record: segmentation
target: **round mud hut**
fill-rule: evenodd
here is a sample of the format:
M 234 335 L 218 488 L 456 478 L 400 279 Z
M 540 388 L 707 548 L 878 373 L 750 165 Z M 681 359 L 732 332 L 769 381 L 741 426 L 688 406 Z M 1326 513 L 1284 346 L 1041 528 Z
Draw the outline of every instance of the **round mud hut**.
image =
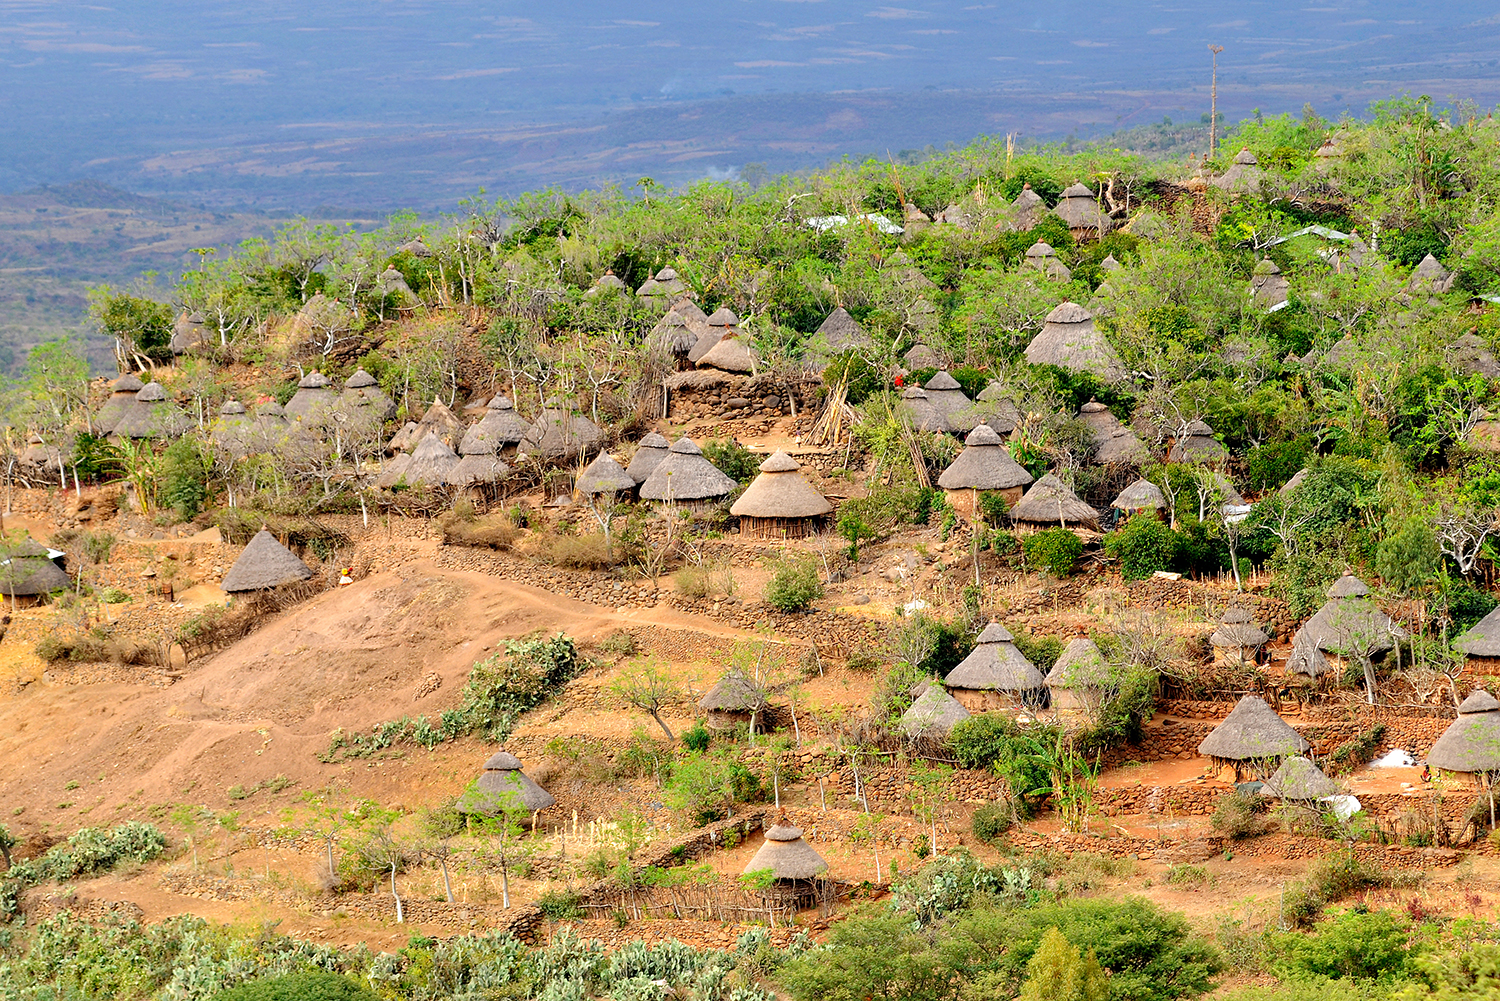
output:
M 1468 668 L 1475 674 L 1486 675 L 1500 675 L 1500 607 L 1497 607 L 1455 640 L 1454 647 L 1466 655 Z
M 741 534 L 755 538 L 770 539 L 804 538 L 817 532 L 834 508 L 827 498 L 802 476 L 799 463 L 785 452 L 778 450 L 760 464 L 757 476 L 730 508 L 730 513 L 739 519 Z
M 589 497 L 608 496 L 632 492 L 635 488 L 635 482 L 612 456 L 602 451 L 580 474 L 575 484 L 576 492 Z
M 23 604 L 17 599 L 27 599 L 26 604 L 41 603 L 46 595 L 72 588 L 72 582 L 64 570 L 49 558 L 47 549 L 27 538 L 0 545 L 0 595 L 10 598 L 13 604 Z
M 698 709 L 704 713 L 706 725 L 709 729 L 722 732 L 742 726 L 758 731 L 766 728 L 764 717 L 767 702 L 764 690 L 736 670 L 730 670 L 698 702 Z
M 1229 714 L 1197 747 L 1198 754 L 1209 757 L 1224 781 L 1262 780 L 1270 775 L 1286 757 L 1307 753 L 1312 746 L 1289 725 L 1261 698 L 1246 694 Z
M 915 385 L 904 390 L 898 405 L 910 421 L 914 430 L 946 433 L 952 429 L 943 413 L 933 406 L 925 390 Z
M 1148 514 L 1159 517 L 1166 509 L 1166 501 L 1161 489 L 1148 480 L 1142 477 L 1127 485 L 1113 501 L 1111 505 L 1113 509 L 1120 511 L 1128 517 L 1138 514 Z
M 637 486 L 645 482 L 658 465 L 666 458 L 670 450 L 670 444 L 665 437 L 655 432 L 650 432 L 642 438 L 626 469 Z
M 1101 209 L 1092 191 L 1080 182 L 1076 182 L 1063 191 L 1054 213 L 1066 223 L 1075 240 L 1095 240 L 1107 233 L 1111 226 L 1111 219 Z
M 459 443 L 459 455 L 480 455 L 491 454 L 506 458 L 513 456 L 520 443 L 532 428 L 515 412 L 512 402 L 504 395 L 496 395 L 489 402 L 481 419 L 465 431 Z
M 737 482 L 709 462 L 698 445 L 685 437 L 671 446 L 666 458 L 659 463 L 640 487 L 640 499 L 677 505 L 691 511 L 700 512 L 711 510 L 738 487 Z
M 1485 788 L 1491 787 L 1496 773 L 1500 771 L 1500 701 L 1483 689 L 1476 689 L 1459 706 L 1457 719 L 1451 723 L 1431 748 L 1426 759 L 1429 766 L 1442 772 L 1468 776 Z
M 1049 472 L 1027 490 L 1019 503 L 1010 510 L 1009 516 L 1018 531 L 1025 533 L 1056 527 L 1098 529 L 1098 512 L 1082 500 L 1053 473 Z
M 900 719 L 898 725 L 902 732 L 911 739 L 942 739 L 947 737 L 956 725 L 972 715 L 962 704 L 945 690 L 941 683 L 934 680 L 925 685 L 924 689 Z
M 981 633 L 972 652 L 948 673 L 943 683 L 956 700 L 971 711 L 1020 706 L 1029 707 L 1045 704 L 1046 698 L 1046 679 L 1015 645 L 1013 636 L 997 622 L 990 622 Z
M 1063 302 L 1051 311 L 1046 318 L 1042 329 L 1024 350 L 1027 362 L 1034 365 L 1049 365 L 1094 376 L 1107 383 L 1116 383 L 1124 379 L 1127 373 L 1117 353 L 1094 323 L 1092 315 L 1082 306 L 1072 302 Z
M 108 435 L 134 402 L 136 394 L 145 386 L 135 375 L 127 373 L 114 380 L 111 384 L 111 394 L 101 406 L 93 421 L 97 434 Z
M 250 541 L 224 577 L 220 587 L 230 594 L 265 590 L 310 579 L 314 572 L 300 559 L 275 538 L 266 528 L 262 528 Z
M 1286 758 L 1275 772 L 1265 780 L 1260 791 L 1261 795 L 1280 799 L 1285 802 L 1305 803 L 1318 801 L 1343 794 L 1341 788 L 1310 760 L 1300 755 L 1294 755 Z
M 333 404 L 337 397 L 332 389 L 330 380 L 320 372 L 316 370 L 307 374 L 298 384 L 296 391 L 284 407 L 285 415 L 293 419 L 307 419 L 317 411 Z
M 1239 606 L 1229 606 L 1222 615 L 1218 627 L 1209 637 L 1216 663 L 1235 663 L 1248 664 L 1256 662 L 1269 637 L 1255 622 L 1249 610 Z
M 556 801 L 552 795 L 523 773 L 521 761 L 515 755 L 501 750 L 485 761 L 481 775 L 457 801 L 456 807 L 460 812 L 491 817 L 504 814 L 537 813 L 554 805 Z
M 1045 678 L 1050 697 L 1051 708 L 1062 713 L 1095 712 L 1102 706 L 1108 669 L 1101 651 L 1093 640 L 1086 637 L 1074 637 L 1066 646 Z
M 1327 592 L 1328 600 L 1295 634 L 1287 664 L 1288 673 L 1305 675 L 1314 680 L 1330 673 L 1339 677 L 1349 661 L 1374 660 L 1384 657 L 1406 633 L 1371 600 L 1369 587 L 1357 577 L 1347 574 L 1334 583 Z
M 1014 508 L 1022 499 L 1023 488 L 1033 483 L 1033 476 L 1010 455 L 1000 435 L 988 425 L 980 424 L 966 436 L 964 449 L 938 478 L 938 486 L 944 490 L 950 504 L 957 513 L 972 520 L 976 517 L 980 493 L 996 493 L 1002 497 L 1008 509 Z

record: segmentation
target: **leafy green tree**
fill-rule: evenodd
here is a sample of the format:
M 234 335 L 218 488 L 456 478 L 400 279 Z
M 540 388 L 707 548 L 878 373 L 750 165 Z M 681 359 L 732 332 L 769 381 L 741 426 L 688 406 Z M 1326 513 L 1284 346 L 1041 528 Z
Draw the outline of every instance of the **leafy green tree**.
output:
M 206 497 L 207 471 L 202 454 L 193 439 L 183 438 L 172 443 L 163 453 L 160 501 L 174 508 L 180 521 L 189 521 L 199 513 Z
M 1020 1001 L 1106 1001 L 1109 995 L 1109 984 L 1091 948 L 1086 957 L 1054 927 L 1045 932 L 1028 965 L 1026 981 L 1019 996 Z
M 1160 571 L 1169 569 L 1176 558 L 1178 549 L 1178 535 L 1152 514 L 1136 514 L 1107 538 L 1105 544 L 1106 553 L 1119 561 L 1123 578 L 1128 581 L 1147 578 Z
M 171 305 L 135 294 L 102 286 L 89 291 L 89 313 L 101 330 L 117 340 L 117 356 L 122 359 L 136 358 L 138 368 L 147 368 L 146 360 L 163 361 L 171 359 L 170 342 L 173 331 L 173 313 Z

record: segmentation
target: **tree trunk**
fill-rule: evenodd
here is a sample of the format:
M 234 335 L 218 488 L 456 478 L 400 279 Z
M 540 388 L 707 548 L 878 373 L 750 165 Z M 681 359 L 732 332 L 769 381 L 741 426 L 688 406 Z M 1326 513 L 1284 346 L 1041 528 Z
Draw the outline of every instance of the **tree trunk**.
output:
M 669 742 L 675 742 L 675 737 L 673 733 L 661 717 L 658 710 L 651 710 L 652 717 L 658 724 L 664 732 Z
M 448 864 L 448 859 L 445 854 L 440 860 L 442 869 L 446 899 L 449 904 L 454 903 L 454 896 L 451 887 L 451 883 Z
M 397 891 L 396 879 L 397 867 L 397 863 L 393 860 L 391 864 L 391 884 L 393 897 L 395 901 L 396 913 L 396 922 L 399 924 L 404 923 L 404 913 L 402 901 Z

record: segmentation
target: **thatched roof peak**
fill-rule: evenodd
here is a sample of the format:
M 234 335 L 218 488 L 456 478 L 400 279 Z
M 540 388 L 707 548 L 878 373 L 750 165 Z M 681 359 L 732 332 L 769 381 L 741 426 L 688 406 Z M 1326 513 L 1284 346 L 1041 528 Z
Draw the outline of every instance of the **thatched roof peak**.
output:
M 731 507 L 730 514 L 741 517 L 782 518 L 803 518 L 818 517 L 829 513 L 834 509 L 828 499 L 801 475 L 799 462 L 783 451 L 779 450 L 759 465 L 760 473 Z
M 909 737 L 945 736 L 961 721 L 970 718 L 971 713 L 938 683 L 934 681 L 925 685 L 922 692 L 902 716 L 898 725 Z
M 1143 477 L 1134 481 L 1122 490 L 1112 503 L 1113 508 L 1123 511 L 1161 510 L 1167 505 L 1161 489 Z
M 670 452 L 670 444 L 666 438 L 655 432 L 651 432 L 642 438 L 626 470 L 637 484 L 643 484 L 656 467 Z
M 1234 158 L 1233 163 L 1241 165 L 1257 165 L 1258 161 L 1254 154 L 1249 151 L 1248 148 L 1244 148 Z
M 1371 593 L 1368 585 L 1356 576 L 1346 573 L 1333 583 L 1326 592 L 1327 598 L 1336 599 L 1367 596 Z
M 1099 266 L 1100 270 L 1109 273 L 1122 270 L 1123 266 L 1111 253 L 1101 261 Z
M 1012 520 L 1051 525 L 1068 523 L 1090 525 L 1097 524 L 1098 512 L 1082 500 L 1053 473 L 1049 472 L 1034 483 L 1009 513 Z
M 669 451 L 675 454 L 684 455 L 696 455 L 700 456 L 703 454 L 701 448 L 688 437 L 683 437 L 669 447 Z
M 315 370 L 305 375 L 296 388 L 301 389 L 320 389 L 327 388 L 331 385 L 331 381 L 319 371 Z
M 404 471 L 405 480 L 412 486 L 436 487 L 446 484 L 449 474 L 459 461 L 459 455 L 434 431 L 427 431 L 411 454 L 411 458 Z
M 1497 607 L 1455 640 L 1455 647 L 1469 656 L 1500 657 L 1500 607 Z
M 698 501 L 724 497 L 733 491 L 738 485 L 733 479 L 721 471 L 705 458 L 700 447 L 689 438 L 684 437 L 674 444 L 641 484 L 641 499 L 659 501 Z
M 821 337 L 828 350 L 838 352 L 854 347 L 864 346 L 870 343 L 869 335 L 847 310 L 840 306 L 830 313 L 815 332 L 815 337 Z
M 792 457 L 783 450 L 778 450 L 759 465 L 759 471 L 765 473 L 792 472 L 800 470 L 800 464 Z
M 378 385 L 378 380 L 372 375 L 362 368 L 358 368 L 345 382 L 345 388 L 350 389 L 361 389 Z
M 238 415 L 242 415 L 246 413 L 246 409 L 243 404 L 235 400 L 228 400 L 220 407 L 220 414 L 228 416 Z
M 133 374 L 126 372 L 111 383 L 111 390 L 115 393 L 135 393 L 144 388 L 144 384 Z
M 1457 709 L 1459 713 L 1465 715 L 1478 713 L 1493 712 L 1500 709 L 1500 701 L 1484 689 L 1476 689 L 1467 696 Z
M 1011 456 L 999 435 L 987 425 L 979 424 L 965 439 L 965 448 L 938 478 L 938 485 L 945 489 L 1003 490 L 1026 486 L 1034 480 L 1031 474 Z
M 1045 678 L 1013 643 L 1013 636 L 997 622 L 991 622 L 981 633 L 972 652 L 949 672 L 943 683 L 948 687 L 969 690 L 994 690 L 1020 694 L 1034 691 L 1045 687 Z
M 727 327 L 736 325 L 740 322 L 738 317 L 733 310 L 726 306 L 721 306 L 708 316 L 706 321 L 709 325 L 717 327 Z
M 1232 760 L 1277 758 L 1309 751 L 1311 746 L 1263 700 L 1253 695 L 1245 695 L 1231 713 L 1197 746 L 1198 754 Z
M 977 638 L 975 643 L 986 643 L 1011 642 L 1015 637 L 997 621 L 990 621 Z
M 1339 795 L 1341 791 L 1339 786 L 1306 757 L 1298 755 L 1286 758 L 1273 775 L 1264 782 L 1261 795 L 1277 797 L 1284 800 L 1311 801 Z
M 1048 313 L 1044 322 L 1069 324 L 1084 322 L 1093 319 L 1092 315 L 1084 306 L 1065 300 Z
M 776 879 L 795 880 L 811 879 L 828 870 L 828 865 L 816 851 L 802 839 L 801 831 L 782 818 L 765 832 L 765 841 L 743 871 L 747 874 L 769 870 Z
M 1471 694 L 1464 704 L 1472 702 L 1476 711 L 1465 711 L 1461 705 L 1458 718 L 1451 723 L 1429 751 L 1426 762 L 1431 766 L 1453 772 L 1500 772 L 1500 711 L 1477 708 L 1495 701 L 1487 692 L 1480 690 Z
M 251 540 L 224 577 L 221 586 L 224 591 L 232 593 L 270 589 L 285 584 L 308 579 L 313 576 L 313 571 L 273 536 L 266 528 L 262 528 Z
M 754 371 L 754 354 L 736 329 L 726 327 L 724 335 L 696 360 L 697 365 L 735 373 L 749 373 Z
M 1056 250 L 1044 241 L 1039 240 L 1025 251 L 1025 257 L 1029 259 L 1036 260 L 1047 258 L 1056 257 Z
M 757 712 L 766 705 L 765 692 L 737 670 L 730 669 L 699 701 L 698 708 L 706 712 Z
M 575 487 L 581 494 L 594 495 L 616 493 L 634 489 L 636 482 L 615 459 L 606 452 L 602 452 L 579 475 Z
M 1101 678 L 1106 668 L 1102 652 L 1092 639 L 1079 636 L 1069 641 L 1052 668 L 1045 677 L 1049 686 L 1060 688 L 1076 688 L 1096 686 L 1105 679 Z
M 493 816 L 505 812 L 514 812 L 523 808 L 532 813 L 556 804 L 556 799 L 523 773 L 521 761 L 512 754 L 502 750 L 491 756 L 484 764 L 481 775 L 472 788 L 461 797 L 456 805 L 461 812 Z
M 1085 185 L 1076 180 L 1073 184 L 1064 189 L 1060 196 L 1063 198 L 1085 198 L 1092 199 L 1095 193 Z
M 922 387 L 926 390 L 948 391 L 955 390 L 961 390 L 961 386 L 955 378 L 946 370 L 940 370 L 931 377 Z
M 167 397 L 163 386 L 155 380 L 144 385 L 136 394 L 136 401 L 150 403 L 164 401 Z

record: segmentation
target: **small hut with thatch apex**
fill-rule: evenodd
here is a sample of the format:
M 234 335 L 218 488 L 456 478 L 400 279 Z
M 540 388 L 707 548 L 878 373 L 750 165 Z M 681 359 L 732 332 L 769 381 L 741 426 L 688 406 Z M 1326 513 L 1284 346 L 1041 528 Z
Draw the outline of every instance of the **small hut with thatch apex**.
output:
M 1069 641 L 1045 679 L 1049 691 L 1051 707 L 1061 713 L 1094 713 L 1103 705 L 1108 677 L 1108 667 L 1095 641 L 1081 635 Z
M 55 445 L 48 444 L 39 434 L 34 434 L 29 437 L 28 446 L 21 453 L 17 461 L 18 468 L 25 474 L 48 480 L 56 478 L 66 484 L 66 474 L 61 449 Z
M 512 472 L 511 467 L 495 453 L 480 453 L 460 454 L 458 462 L 449 469 L 444 484 L 455 488 L 484 487 L 499 483 Z M 404 466 L 398 475 L 406 470 Z
M 218 416 L 209 428 L 209 436 L 216 446 L 237 457 L 243 457 L 253 450 L 252 443 L 257 422 L 248 413 L 243 404 L 236 400 L 228 400 L 221 407 Z
M 403 453 L 409 450 L 414 445 L 416 438 L 417 424 L 413 421 L 408 421 L 391 437 L 386 446 L 386 452 L 390 454 Z
M 1500 675 L 1500 607 L 1497 607 L 1472 627 L 1456 638 L 1453 646 L 1466 655 L 1468 668 L 1476 674 Z
M 179 437 L 186 432 L 191 425 L 191 419 L 168 398 L 163 387 L 154 381 L 143 386 L 135 395 L 135 402 L 120 416 L 111 433 L 115 437 L 125 439 L 170 439 Z
M 1098 512 L 1082 500 L 1053 473 L 1049 472 L 1027 490 L 1019 503 L 1010 510 L 1009 516 L 1019 532 L 1026 533 L 1057 527 L 1098 529 Z
M 629 287 L 610 269 L 605 272 L 583 295 L 589 299 L 603 294 L 610 294 L 629 291 Z
M 23 538 L 0 545 L 0 595 L 10 598 L 13 605 L 23 604 L 18 599 L 29 599 L 25 604 L 41 603 L 46 595 L 72 588 L 72 582 L 65 571 L 49 557 L 47 549 L 28 538 Z
M 1104 405 L 1094 398 L 1081 407 L 1078 417 L 1089 429 L 1093 450 L 1090 456 L 1090 462 L 1095 465 L 1126 464 L 1140 464 L 1148 458 L 1148 451 L 1143 442 Z
M 991 622 L 982 631 L 972 652 L 948 673 L 943 683 L 952 695 L 966 708 L 972 711 L 1020 706 L 1038 706 L 1046 701 L 1046 679 L 1015 645 L 1013 636 L 997 622 Z
M 972 715 L 962 704 L 945 690 L 941 683 L 933 680 L 923 686 L 923 690 L 899 720 L 898 726 L 909 738 L 916 739 L 928 738 L 935 739 L 946 738 L 955 726 Z
M 96 434 L 107 435 L 114 430 L 115 426 L 124 414 L 130 410 L 138 393 L 145 385 L 133 374 L 125 373 L 111 383 L 111 394 L 101 406 L 93 420 Z
M 1097 239 L 1107 233 L 1112 221 L 1101 209 L 1092 191 L 1081 183 L 1076 182 L 1063 191 L 1054 213 L 1065 222 L 1076 240 Z
M 331 381 L 319 371 L 314 370 L 306 375 L 299 383 L 296 391 L 284 407 L 285 415 L 292 419 L 307 419 L 316 411 L 327 407 L 334 403 L 337 397 L 331 387 Z
M 1166 508 L 1166 500 L 1159 487 L 1142 477 L 1127 485 L 1114 500 L 1111 506 L 1129 516 L 1137 514 L 1149 514 L 1160 517 Z
M 1256 306 L 1268 312 L 1274 312 L 1286 307 L 1288 303 L 1290 283 L 1280 271 L 1279 267 L 1269 258 L 1263 258 L 1254 268 L 1250 285 L 1251 297 Z
M 638 486 L 644 482 L 669 453 L 670 444 L 665 437 L 655 432 L 650 432 L 642 438 L 633 457 L 626 468 L 626 472 Z
M 514 754 L 501 750 L 485 761 L 481 775 L 460 797 L 455 805 L 460 812 L 491 817 L 504 814 L 537 813 L 554 805 L 556 801 L 552 795 L 523 773 L 520 761 Z
M 528 431 L 517 451 L 523 456 L 534 455 L 548 460 L 567 461 L 591 453 L 603 443 L 605 433 L 587 417 L 563 411 L 556 400 L 548 400 L 537 420 Z
M 221 588 L 229 594 L 272 589 L 287 584 L 307 580 L 313 576 L 313 571 L 300 559 L 275 538 L 266 528 L 262 528 L 251 540 L 223 578 Z
M 1119 357 L 1102 332 L 1095 326 L 1092 315 L 1081 305 L 1065 301 L 1051 311 L 1046 318 L 1042 329 L 1025 349 L 1026 360 L 1032 365 L 1052 365 L 1073 371 L 1091 374 L 1108 383 L 1115 383 L 1125 378 L 1126 370 Z
M 1371 600 L 1369 587 L 1357 577 L 1347 574 L 1334 583 L 1327 592 L 1328 600 L 1295 634 L 1287 665 L 1288 672 L 1316 679 L 1330 672 L 1341 674 L 1348 661 L 1376 660 L 1392 650 L 1397 642 L 1405 637 L 1404 631 Z
M 588 496 L 610 495 L 632 492 L 637 484 L 608 452 L 601 452 L 580 474 L 575 484 L 575 489 L 581 494 Z
M 1289 725 L 1261 698 L 1251 695 L 1243 696 L 1234 709 L 1197 747 L 1198 754 L 1211 758 L 1223 781 L 1263 780 L 1278 768 L 1283 758 L 1308 752 L 1312 746 Z
M 676 271 L 669 267 L 664 267 L 654 276 L 646 281 L 636 292 L 637 297 L 653 307 L 664 309 L 672 298 L 687 291 L 687 286 L 679 277 Z
M 740 330 L 726 327 L 724 334 L 709 349 L 698 358 L 696 363 L 699 368 L 711 368 L 726 372 L 740 374 L 753 374 L 756 366 L 754 353 Z
M 1476 689 L 1459 705 L 1457 717 L 1433 745 L 1427 756 L 1427 764 L 1441 773 L 1468 776 L 1478 785 L 1489 792 L 1492 827 L 1495 820 L 1493 787 L 1496 773 L 1500 773 L 1500 702 L 1484 689 Z
M 1175 463 L 1214 464 L 1222 462 L 1228 458 L 1229 452 L 1214 436 L 1212 428 L 1199 418 L 1186 424 L 1168 452 L 1167 461 Z
M 909 372 L 914 372 L 930 368 L 940 368 L 944 363 L 942 357 L 929 345 L 920 342 L 912 346 L 902 357 L 902 366 Z
M 434 432 L 429 431 L 418 443 L 401 474 L 408 486 L 434 488 L 447 485 L 449 475 L 459 463 L 459 456 Z
M 1300 755 L 1294 755 L 1286 758 L 1275 772 L 1265 780 L 1260 791 L 1262 796 L 1280 799 L 1285 802 L 1298 803 L 1309 803 L 1340 795 L 1342 791 L 1336 782 L 1331 779 L 1309 759 Z
M 767 705 L 766 692 L 737 670 L 731 669 L 698 701 L 698 708 L 704 713 L 707 728 L 718 731 L 729 730 L 742 725 L 758 730 L 765 727 L 764 714 Z
M 898 405 L 906 414 L 910 420 L 913 428 L 919 431 L 947 432 L 951 429 L 944 414 L 932 405 L 925 390 L 912 385 L 904 390 Z
M 1044 273 L 1047 277 L 1060 282 L 1065 282 L 1071 279 L 1071 272 L 1059 259 L 1054 248 L 1045 242 L 1040 240 L 1025 251 L 1024 265 L 1033 268 Z
M 992 381 L 978 394 L 967 416 L 978 424 L 985 424 L 1002 436 L 1011 434 L 1021 419 L 1021 413 L 1012 399 L 1006 386 L 998 381 Z
M 502 395 L 496 395 L 489 402 L 481 419 L 465 431 L 460 441 L 458 451 L 462 456 L 491 454 L 506 457 L 512 456 L 521 442 L 531 430 L 531 426 L 516 413 L 510 400 Z
M 811 342 L 822 354 L 835 355 L 847 350 L 869 348 L 873 343 L 871 337 L 846 309 L 840 306 L 827 316 L 814 334 Z
M 711 463 L 696 443 L 684 437 L 670 447 L 668 454 L 652 471 L 640 488 L 640 499 L 678 505 L 691 511 L 707 511 L 715 507 L 739 485 L 734 480 Z
M 1452 286 L 1455 276 L 1446 269 L 1430 252 L 1422 260 L 1410 275 L 1407 286 L 1410 290 L 1437 293 L 1448 292 Z
M 1252 613 L 1240 606 L 1229 606 L 1222 615 L 1218 627 L 1209 637 L 1216 663 L 1255 663 L 1270 637 L 1255 622 Z
M 368 401 L 381 421 L 389 420 L 396 412 L 396 403 L 380 387 L 376 378 L 362 368 L 358 368 L 344 383 L 344 398 L 349 399 L 358 397 Z
M 701 333 L 693 329 L 686 318 L 676 308 L 668 311 L 648 335 L 646 339 L 647 346 L 655 352 L 676 358 L 680 367 L 684 367 L 689 360 L 688 355 L 698 343 L 701 336 L 706 336 L 706 331 Z
M 375 486 L 380 489 L 392 489 L 400 485 L 407 485 L 405 479 L 405 471 L 410 466 L 412 455 L 407 452 L 400 452 L 388 461 L 384 462 L 381 471 L 375 481 Z
M 741 534 L 757 538 L 779 539 L 802 538 L 815 533 L 834 508 L 827 498 L 802 476 L 799 463 L 785 452 L 778 450 L 760 464 L 758 475 L 730 508 L 730 513 L 739 518 Z
M 1004 499 L 1007 509 L 1013 508 L 1022 498 L 1023 488 L 1033 482 L 1031 474 L 1012 457 L 999 435 L 989 425 L 979 424 L 965 439 L 965 448 L 938 477 L 938 486 L 945 491 L 950 505 L 961 516 L 974 519 L 981 492 L 999 493 Z
M 975 422 L 969 415 L 973 403 L 963 391 L 957 380 L 947 370 L 939 370 L 922 387 L 926 393 L 929 403 L 937 410 L 942 413 L 950 428 L 959 430 L 961 424 L 967 424 L 962 431 L 972 430 Z
M 1224 191 L 1234 194 L 1253 193 L 1258 191 L 1266 175 L 1263 169 L 1259 167 L 1257 158 L 1247 149 L 1241 149 L 1223 175 L 1213 179 L 1210 183 Z
M 1031 187 L 1027 181 L 1011 205 L 1011 220 L 1007 228 L 1015 232 L 1029 232 L 1044 218 L 1048 211 L 1045 201 Z
M 814 849 L 803 840 L 801 829 L 791 825 L 783 814 L 765 833 L 763 844 L 743 870 L 746 875 L 770 871 L 777 883 L 805 883 L 828 871 L 828 864 Z
M 408 444 L 408 448 L 413 448 L 430 434 L 436 436 L 451 450 L 460 443 L 465 434 L 465 426 L 449 407 L 440 400 L 435 399 L 412 432 Z

